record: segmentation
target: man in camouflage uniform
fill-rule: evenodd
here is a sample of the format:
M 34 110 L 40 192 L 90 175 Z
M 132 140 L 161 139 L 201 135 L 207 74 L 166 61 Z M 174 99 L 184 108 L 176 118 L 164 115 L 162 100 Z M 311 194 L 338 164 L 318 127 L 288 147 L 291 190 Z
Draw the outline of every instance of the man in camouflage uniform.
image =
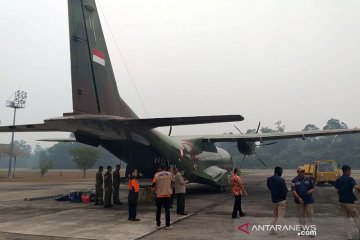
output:
M 113 190 L 112 178 L 112 167 L 110 166 L 107 167 L 107 171 L 104 175 L 104 183 L 105 195 L 104 208 L 109 208 L 113 206 L 111 203 L 111 198 Z
M 97 173 L 96 173 L 95 196 L 95 205 L 102 205 L 104 204 L 103 199 L 103 176 L 102 174 L 103 170 L 103 166 L 99 166 L 99 169 Z
M 113 203 L 117 205 L 121 205 L 122 204 L 119 198 L 120 180 L 120 168 L 121 168 L 120 164 L 118 164 L 116 165 L 116 169 L 113 173 Z

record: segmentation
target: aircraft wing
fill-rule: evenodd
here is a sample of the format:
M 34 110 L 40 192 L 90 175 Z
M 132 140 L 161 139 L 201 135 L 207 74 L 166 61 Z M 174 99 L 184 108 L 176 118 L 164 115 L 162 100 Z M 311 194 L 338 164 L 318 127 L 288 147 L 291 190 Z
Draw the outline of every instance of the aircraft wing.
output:
M 261 133 L 253 134 L 234 134 L 212 135 L 192 136 L 188 136 L 176 137 L 183 139 L 203 139 L 204 141 L 217 142 L 233 142 L 239 140 L 247 141 L 252 142 L 261 141 L 276 140 L 285 139 L 300 138 L 304 139 L 310 137 L 324 136 L 337 135 L 347 134 L 360 133 L 360 128 L 355 128 L 353 129 L 336 129 L 326 130 L 308 131 L 286 132 Z
M 63 131 L 63 130 L 55 128 L 46 124 L 27 124 L 25 125 L 6 126 L 1 126 L 0 128 L 0 132 L 41 132 L 58 131 Z

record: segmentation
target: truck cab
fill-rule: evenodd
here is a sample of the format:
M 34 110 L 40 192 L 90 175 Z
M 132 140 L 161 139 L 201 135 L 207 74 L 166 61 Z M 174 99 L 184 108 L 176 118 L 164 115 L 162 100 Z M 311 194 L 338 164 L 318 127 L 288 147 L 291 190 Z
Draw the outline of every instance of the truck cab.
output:
M 321 184 L 328 183 L 334 185 L 336 180 L 340 175 L 340 171 L 336 161 L 334 160 L 317 160 L 312 164 L 305 164 L 304 166 L 306 175 L 313 179 L 314 183 L 318 185 L 323 185 Z

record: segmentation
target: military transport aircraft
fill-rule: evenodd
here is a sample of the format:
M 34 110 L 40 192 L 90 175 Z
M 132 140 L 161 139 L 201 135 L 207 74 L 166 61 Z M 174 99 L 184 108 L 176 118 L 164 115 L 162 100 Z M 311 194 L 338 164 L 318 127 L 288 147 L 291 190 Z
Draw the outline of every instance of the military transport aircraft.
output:
M 280 139 L 299 138 L 342 134 L 359 133 L 360 129 L 349 129 L 261 134 L 208 135 L 204 136 L 170 136 L 161 133 L 154 128 L 165 126 L 243 121 L 242 115 L 201 116 L 187 117 L 152 118 L 140 119 L 123 100 L 119 95 L 115 79 L 100 22 L 96 5 L 94 0 L 68 0 L 69 26 L 70 39 L 73 112 L 69 113 L 64 113 L 62 117 L 47 119 L 42 123 L 0 127 L 0 132 L 36 132 L 61 131 L 74 133 L 75 138 L 62 141 L 74 141 L 93 146 L 102 146 L 119 158 L 123 160 L 130 166 L 135 167 L 145 176 L 152 177 L 161 162 L 171 163 L 183 169 L 187 178 L 194 182 L 209 184 L 222 188 L 228 181 L 228 174 L 233 165 L 231 157 L 227 151 L 216 146 L 215 142 L 236 142 L 239 151 L 246 155 L 253 154 L 255 149 L 255 142 Z

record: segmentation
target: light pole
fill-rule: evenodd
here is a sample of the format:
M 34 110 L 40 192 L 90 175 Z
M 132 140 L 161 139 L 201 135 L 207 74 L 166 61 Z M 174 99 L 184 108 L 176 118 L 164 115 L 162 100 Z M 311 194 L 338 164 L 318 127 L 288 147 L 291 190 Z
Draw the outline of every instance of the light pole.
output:
M 25 104 L 27 96 L 27 93 L 24 91 L 17 90 L 14 94 L 14 95 L 9 98 L 6 102 L 6 106 L 14 109 L 13 123 L 13 127 L 15 125 L 16 113 L 16 109 L 21 108 L 25 108 Z M 12 175 L 11 174 L 11 169 L 13 153 L 13 146 L 14 136 L 14 132 L 12 132 L 11 145 L 10 158 L 9 162 L 8 175 L 9 179 Z

